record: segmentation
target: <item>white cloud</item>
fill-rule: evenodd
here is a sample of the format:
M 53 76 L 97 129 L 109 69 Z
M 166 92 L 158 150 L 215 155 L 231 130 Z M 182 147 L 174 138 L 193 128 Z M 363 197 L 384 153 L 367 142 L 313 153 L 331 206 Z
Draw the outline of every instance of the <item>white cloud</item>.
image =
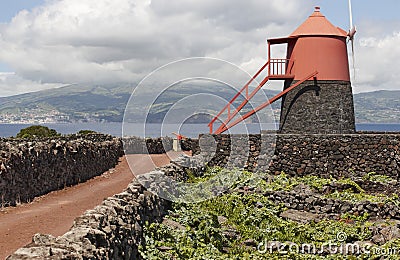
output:
M 282 0 L 259 1 L 255 0 L 240 1 L 222 0 L 168 0 L 48 0 L 46 4 L 31 11 L 21 11 L 10 23 L 0 26 L 0 60 L 13 68 L 20 79 L 35 82 L 29 90 L 36 90 L 39 83 L 94 83 L 137 82 L 159 66 L 178 59 L 199 56 L 208 56 L 230 61 L 253 73 L 262 65 L 266 58 L 265 38 L 285 36 L 291 33 L 312 10 L 312 1 Z M 389 77 L 388 67 L 383 66 L 392 63 L 390 68 L 393 74 L 400 58 L 392 53 L 382 61 L 383 55 L 389 54 L 385 48 L 396 48 L 389 38 L 397 39 L 394 35 L 389 35 L 384 49 L 375 45 L 376 40 L 373 36 L 384 27 L 374 26 L 374 35 L 362 35 L 371 39 L 371 47 L 358 45 L 357 52 L 359 77 L 364 79 L 356 82 L 356 92 L 376 87 L 399 88 L 393 77 Z M 15 89 L 14 94 L 26 91 L 29 87 Z M 13 93 L 2 88 L 0 92 L 0 96 Z M 386 78 L 380 81 L 376 80 L 385 72 Z
M 0 87 L 2 96 L 8 96 L 15 95 L 15 93 L 23 93 L 37 91 L 41 90 L 50 89 L 63 86 L 61 84 L 53 83 L 44 83 L 37 81 L 33 81 L 22 78 L 14 73 L 0 73 Z
M 400 31 L 398 32 L 394 32 L 383 37 L 369 36 L 361 37 L 357 43 L 355 55 L 356 57 L 356 80 L 354 86 L 355 92 L 362 92 L 386 89 L 385 90 L 400 90 L 400 85 L 398 81 L 398 71 L 400 64 L 400 49 L 397 47 L 400 46 Z
M 173 0 L 169 1 L 159 0 L 148 1 L 144 0 L 121 0 L 117 1 L 107 0 L 61 0 L 48 2 L 43 6 L 35 9 L 31 12 L 22 11 L 8 24 L 0 30 L 0 59 L 14 68 L 17 74 L 26 79 L 54 83 L 89 83 L 134 82 L 139 80 L 158 66 L 177 59 L 198 56 L 210 56 L 227 60 L 239 64 L 247 64 L 259 56 L 265 56 L 265 37 L 281 36 L 283 32 L 289 33 L 290 29 L 301 16 L 298 10 L 301 4 L 295 0 L 286 1 L 284 6 L 277 0 L 261 2 L 257 1 L 233 1 L 225 0 L 217 1 Z M 255 64 L 250 64 L 248 68 L 254 68 Z

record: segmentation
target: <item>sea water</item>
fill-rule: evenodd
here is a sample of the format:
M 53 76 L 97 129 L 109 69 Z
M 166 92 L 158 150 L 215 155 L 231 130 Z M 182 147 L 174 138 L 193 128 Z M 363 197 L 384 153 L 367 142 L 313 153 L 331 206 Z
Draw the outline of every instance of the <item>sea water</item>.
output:
M 41 124 L 53 129 L 62 134 L 71 134 L 76 133 L 80 130 L 92 130 L 98 132 L 115 136 L 122 136 L 124 131 L 124 135 L 146 137 L 173 136 L 173 132 L 179 133 L 189 137 L 196 137 L 201 133 L 208 133 L 209 131 L 207 124 L 186 124 L 182 125 L 178 124 L 137 124 L 131 123 L 123 126 L 122 123 L 78 123 L 66 124 Z M 400 132 L 400 124 L 356 124 L 357 131 L 399 132 Z M 29 126 L 29 124 L 0 124 L 0 137 L 6 137 L 15 136 L 20 130 Z M 260 131 L 260 124 L 247 124 L 244 126 L 236 128 L 230 133 L 259 133 Z M 276 125 L 261 125 L 262 130 L 271 130 L 276 129 Z

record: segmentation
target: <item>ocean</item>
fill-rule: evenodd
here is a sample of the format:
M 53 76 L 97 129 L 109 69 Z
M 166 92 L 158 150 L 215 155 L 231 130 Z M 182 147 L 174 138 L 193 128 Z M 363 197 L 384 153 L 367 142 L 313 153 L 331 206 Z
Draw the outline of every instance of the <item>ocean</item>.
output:
M 143 124 L 130 124 L 124 126 L 124 135 L 135 136 L 148 137 L 173 136 L 172 132 L 179 132 L 179 133 L 189 137 L 196 137 L 201 133 L 208 133 L 209 131 L 207 124 L 186 124 L 182 125 L 176 124 L 146 124 L 145 128 Z M 76 123 L 74 124 L 41 124 L 53 129 L 62 134 L 69 134 L 76 133 L 80 130 L 93 130 L 97 132 L 108 134 L 115 136 L 122 136 L 122 123 Z M 356 124 L 357 131 L 399 132 L 400 132 L 400 124 Z M 28 124 L 0 124 L 0 137 L 7 137 L 14 136 L 22 129 L 29 126 Z M 248 124 L 247 127 L 249 133 L 260 133 L 260 126 L 257 124 Z M 233 129 L 232 133 L 245 133 L 244 129 L 237 128 Z M 274 129 L 275 125 L 263 126 L 263 129 Z

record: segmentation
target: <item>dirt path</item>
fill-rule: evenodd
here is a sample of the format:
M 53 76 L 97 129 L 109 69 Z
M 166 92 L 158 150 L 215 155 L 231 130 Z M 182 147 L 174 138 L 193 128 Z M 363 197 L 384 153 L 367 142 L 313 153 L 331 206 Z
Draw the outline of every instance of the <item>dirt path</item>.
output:
M 132 180 L 133 176 L 126 159 L 128 159 L 133 168 L 134 174 L 142 174 L 148 172 L 154 168 L 153 164 L 146 160 L 147 155 L 128 155 L 128 158 L 123 157 L 115 169 L 109 171 L 84 183 L 58 191 L 53 192 L 36 199 L 31 203 L 22 205 L 15 207 L 6 208 L 0 211 L 0 259 L 3 259 L 19 248 L 31 242 L 32 236 L 36 233 L 50 234 L 54 236 L 60 236 L 69 230 L 72 225 L 75 218 L 81 215 L 87 210 L 93 208 L 101 203 L 103 199 L 118 193 L 125 189 Z M 150 155 L 155 165 L 160 166 L 168 164 L 171 158 L 176 158 L 180 153 L 172 153 L 157 155 Z

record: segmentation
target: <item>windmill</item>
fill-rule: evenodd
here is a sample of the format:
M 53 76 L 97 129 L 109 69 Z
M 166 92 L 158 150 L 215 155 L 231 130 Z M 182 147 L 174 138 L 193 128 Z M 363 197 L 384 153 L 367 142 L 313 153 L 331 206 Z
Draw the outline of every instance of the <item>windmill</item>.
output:
M 356 73 L 355 62 L 354 43 L 354 37 L 356 33 L 356 26 L 353 25 L 353 21 L 352 6 L 351 0 L 348 0 L 349 9 L 350 27 L 348 34 L 348 42 L 351 42 L 352 61 L 353 73 L 353 81 L 355 78 Z
M 353 69 L 354 67 L 354 36 L 357 30 L 353 25 L 353 20 L 350 0 L 349 1 L 350 23 L 350 30 L 346 31 L 332 24 L 320 11 L 320 7 L 316 6 L 313 13 L 289 36 L 281 38 L 268 39 L 268 60 L 260 69 L 228 103 L 212 120 L 208 125 L 212 134 L 221 134 L 278 100 L 281 99 L 281 110 L 279 131 L 283 133 L 308 134 L 346 134 L 355 132 L 354 106 L 350 76 L 348 49 L 348 41 L 352 44 Z M 266 84 L 272 80 L 284 80 L 283 91 L 247 113 L 239 114 L 253 96 Z M 271 46 L 285 44 L 287 49 L 286 56 L 279 59 L 271 58 Z M 248 86 L 265 71 L 269 74 L 262 80 L 254 90 L 250 90 Z M 239 106 L 233 104 L 240 96 L 245 98 Z M 216 123 L 217 128 L 213 129 Z

